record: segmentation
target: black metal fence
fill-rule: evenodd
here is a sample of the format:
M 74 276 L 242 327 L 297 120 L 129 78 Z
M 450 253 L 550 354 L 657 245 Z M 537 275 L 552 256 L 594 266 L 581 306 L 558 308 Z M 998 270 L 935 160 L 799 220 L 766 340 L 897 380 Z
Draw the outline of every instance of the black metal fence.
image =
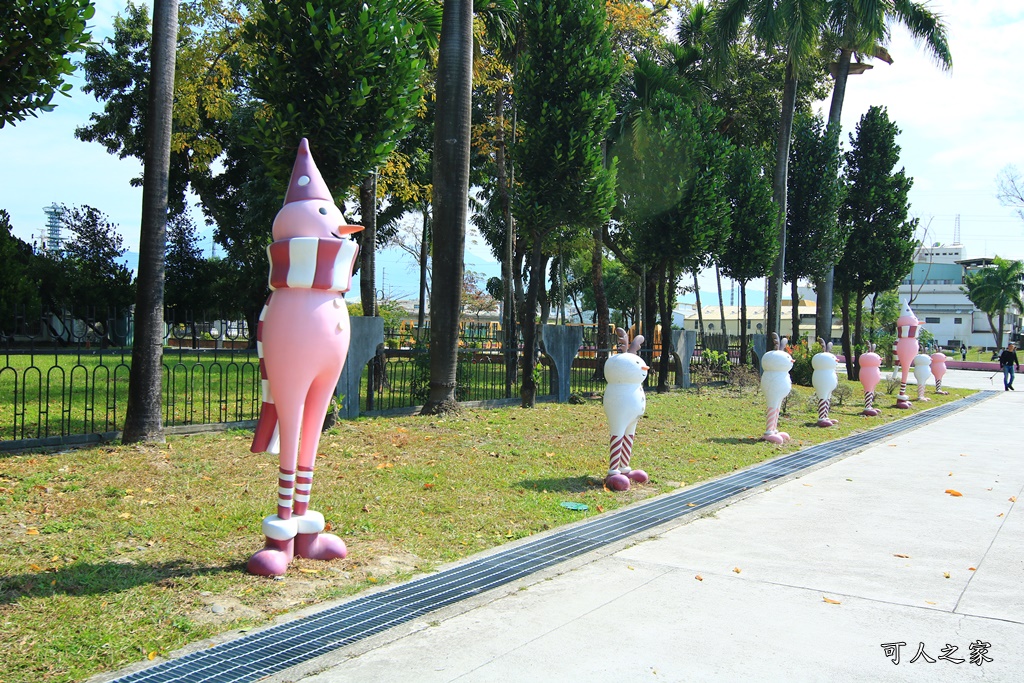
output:
M 89 310 L 39 314 L 21 311 L 0 330 L 0 450 L 91 441 L 112 437 L 124 424 L 134 327 L 130 312 Z M 198 315 L 169 309 L 165 317 L 163 403 L 165 427 L 186 430 L 197 425 L 247 423 L 257 419 L 261 401 L 258 359 L 246 317 L 238 315 Z M 429 330 L 406 325 L 386 332 L 385 345 L 363 370 L 360 392 L 361 413 L 380 414 L 423 405 L 429 392 Z M 489 401 L 518 398 L 521 381 L 522 339 L 514 340 L 515 364 L 508 370 L 505 338 L 495 323 L 465 323 L 460 338 L 457 398 L 461 401 Z M 602 362 L 610 350 L 598 347 L 595 328 L 584 327 L 584 342 L 571 367 L 571 392 L 590 395 L 603 393 Z M 698 348 L 690 368 L 700 370 L 713 355 L 717 364 L 738 362 L 738 346 L 730 340 L 708 341 L 708 352 Z M 554 393 L 551 361 L 541 354 L 536 376 L 539 397 Z M 676 363 L 671 364 L 670 384 L 676 384 Z M 661 353 L 645 351 L 649 362 Z M 709 353 L 712 343 L 725 349 Z

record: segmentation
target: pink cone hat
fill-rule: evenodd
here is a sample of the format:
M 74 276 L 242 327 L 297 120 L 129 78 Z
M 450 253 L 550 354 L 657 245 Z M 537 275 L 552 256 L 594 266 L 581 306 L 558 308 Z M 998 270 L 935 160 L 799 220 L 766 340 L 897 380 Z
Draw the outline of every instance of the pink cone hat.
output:
M 302 138 L 300 142 L 284 202 L 285 205 L 291 202 L 315 199 L 328 201 L 333 203 L 333 198 L 312 157 L 307 138 Z

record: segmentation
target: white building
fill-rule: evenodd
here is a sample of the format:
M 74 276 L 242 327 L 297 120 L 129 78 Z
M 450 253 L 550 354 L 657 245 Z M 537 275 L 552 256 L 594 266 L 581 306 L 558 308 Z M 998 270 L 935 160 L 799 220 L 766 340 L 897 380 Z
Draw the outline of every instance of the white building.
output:
M 995 340 L 986 315 L 977 309 L 962 290 L 967 274 L 990 265 L 992 258 L 964 259 L 962 244 L 920 247 L 915 255 L 915 266 L 898 288 L 900 298 L 909 302 L 917 317 L 925 323 L 925 328 L 934 335 L 937 344 L 943 347 L 956 349 L 963 343 L 970 347 L 995 348 Z M 1004 338 L 1001 347 L 1020 329 L 1019 311 L 1008 311 L 1004 321 Z

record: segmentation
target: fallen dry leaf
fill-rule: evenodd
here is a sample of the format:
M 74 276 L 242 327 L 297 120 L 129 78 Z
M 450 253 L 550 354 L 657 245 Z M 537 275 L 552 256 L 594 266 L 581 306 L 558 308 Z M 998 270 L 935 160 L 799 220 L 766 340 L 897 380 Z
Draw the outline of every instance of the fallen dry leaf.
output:
M 376 466 L 376 469 L 378 469 L 393 468 L 393 464 L 388 462 L 384 462 L 386 463 L 381 463 Z
M 132 517 L 131 513 L 126 512 L 119 514 L 119 517 L 123 519 L 127 519 Z
M 948 572 L 943 572 L 943 574 L 944 578 L 948 579 L 951 578 L 950 573 Z
M 738 567 L 734 567 L 733 572 L 739 574 L 741 573 L 741 569 Z
M 970 567 L 969 566 L 968 571 L 976 571 L 976 567 Z
M 696 503 L 690 502 L 691 503 L 687 503 L 687 507 L 695 507 L 696 505 Z
M 635 568 L 632 566 L 628 566 L 627 564 L 627 569 L 632 570 L 630 571 L 635 571 Z
M 30 569 L 34 571 L 40 572 L 45 571 L 39 565 L 35 564 L 30 564 Z
M 434 487 L 434 484 L 432 483 L 425 483 L 424 485 L 424 489 L 430 489 Z
M 597 505 L 596 508 L 598 512 L 602 512 L 602 514 L 605 510 L 602 505 Z
M 956 497 L 962 497 L 963 494 L 953 489 L 946 489 L 945 492 L 951 496 Z
M 1016 502 L 1016 496 L 1012 496 L 1008 499 L 1009 501 L 1010 502 Z
M 318 574 L 320 570 L 304 568 L 300 568 L 299 570 L 301 573 L 310 574 Z
M 908 558 L 910 558 L 910 556 L 905 554 L 894 554 L 895 557 L 907 559 Z
M 155 659 L 157 655 L 157 651 L 151 651 L 147 656 L 150 661 L 154 660 Z
M 699 574 L 695 576 L 695 579 L 699 581 L 703 581 L 703 577 Z
M 38 529 L 29 527 L 26 531 L 26 535 L 39 535 L 39 533 Z
M 930 601 L 926 601 L 925 600 L 926 604 L 933 605 L 937 604 L 936 602 Z
M 841 602 L 833 599 L 828 598 L 823 596 L 823 600 L 825 603 L 832 604 L 837 604 L 835 605 L 841 604 Z
M 1004 516 L 1004 513 L 999 513 L 997 516 L 997 517 L 1001 517 Z

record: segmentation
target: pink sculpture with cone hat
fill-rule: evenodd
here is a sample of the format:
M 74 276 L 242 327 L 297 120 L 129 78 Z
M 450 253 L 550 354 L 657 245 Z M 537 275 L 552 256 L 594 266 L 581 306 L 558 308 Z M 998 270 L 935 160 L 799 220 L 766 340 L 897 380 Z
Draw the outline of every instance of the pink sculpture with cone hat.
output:
M 881 378 L 881 358 L 875 351 L 875 345 L 871 344 L 870 351 L 861 355 L 859 359 L 860 364 L 859 379 L 864 389 L 864 409 L 861 414 L 865 416 L 878 416 L 881 411 L 873 407 L 873 403 L 875 395 L 875 390 Z
M 923 325 L 918 319 L 911 309 L 908 302 L 903 302 L 903 310 L 896 323 L 897 335 L 896 353 L 900 364 L 901 376 L 900 394 L 897 396 L 896 409 L 907 409 L 911 408 L 910 399 L 906 392 L 908 378 L 915 358 L 919 350 L 918 336 Z
M 937 352 L 931 355 L 931 372 L 935 380 L 936 389 L 935 393 L 941 395 L 948 395 L 949 392 L 942 390 L 942 381 L 947 369 L 946 363 L 947 359 L 946 355 L 941 352 Z
M 604 372 L 607 383 L 603 401 L 604 410 L 609 424 L 610 444 L 609 469 L 604 483 L 610 490 L 623 491 L 630 489 L 631 483 L 645 483 L 650 479 L 644 470 L 630 468 L 630 463 L 636 427 L 646 408 L 646 400 L 643 383 L 650 368 L 637 353 L 644 340 L 643 336 L 638 335 L 629 344 L 626 331 L 617 327 L 618 353 L 605 362 Z
M 348 236 L 363 227 L 346 224 L 312 158 L 306 138 L 301 139 L 283 206 L 273 222 L 273 241 L 267 248 L 270 265 L 269 286 L 272 291 L 258 321 L 257 340 L 264 400 L 251 447 L 252 452 L 278 453 L 277 511 L 261 522 L 266 546 L 251 557 L 246 568 L 251 573 L 268 576 L 284 574 L 294 556 L 323 560 L 343 558 L 348 552 L 342 539 L 325 532 L 324 515 L 308 508 L 321 428 L 348 352 L 350 337 L 348 311 L 343 295 L 349 289 L 358 247 Z

